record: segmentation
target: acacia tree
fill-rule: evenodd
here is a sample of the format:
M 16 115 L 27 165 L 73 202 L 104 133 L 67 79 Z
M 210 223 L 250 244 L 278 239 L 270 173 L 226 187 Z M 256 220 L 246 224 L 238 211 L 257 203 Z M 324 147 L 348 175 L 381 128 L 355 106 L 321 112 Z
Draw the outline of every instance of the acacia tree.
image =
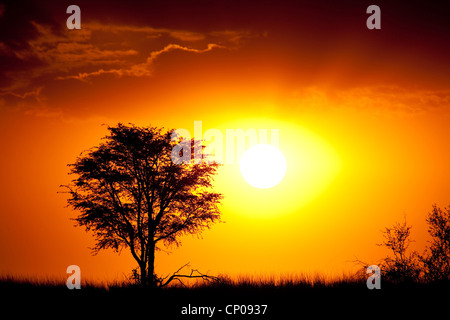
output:
M 73 164 L 69 164 L 71 174 L 76 175 L 69 185 L 65 185 L 70 195 L 67 204 L 80 213 L 75 219 L 77 226 L 83 226 L 94 234 L 96 241 L 93 253 L 110 248 L 117 251 L 126 246 L 139 265 L 141 285 L 157 286 L 162 284 L 161 278 L 156 275 L 154 267 L 155 251 L 162 245 L 180 244 L 179 239 L 181 235 L 199 233 L 221 219 L 218 205 L 223 195 L 211 191 L 211 182 L 218 167 L 217 163 L 189 162 L 174 163 L 171 158 L 173 148 L 181 139 L 172 141 L 173 130 L 166 131 L 153 127 L 137 127 L 133 125 L 127 126 L 119 123 L 116 127 L 108 127 L 109 133 L 101 144 L 81 154 Z M 194 144 L 201 141 L 188 140 L 191 144 L 191 153 L 202 148 L 194 148 Z

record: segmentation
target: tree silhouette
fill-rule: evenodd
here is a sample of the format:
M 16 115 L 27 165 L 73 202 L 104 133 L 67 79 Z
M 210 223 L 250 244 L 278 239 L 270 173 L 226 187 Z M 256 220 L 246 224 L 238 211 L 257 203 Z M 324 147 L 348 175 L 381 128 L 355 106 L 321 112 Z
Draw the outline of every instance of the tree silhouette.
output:
M 218 206 L 223 195 L 211 191 L 211 182 L 218 167 L 217 163 L 182 163 L 176 164 L 170 159 L 173 148 L 181 139 L 171 141 L 173 130 L 166 131 L 153 127 L 137 127 L 133 125 L 127 126 L 119 123 L 116 127 L 108 127 L 109 133 L 101 144 L 81 154 L 73 164 L 69 164 L 71 169 L 70 174 L 76 175 L 69 185 L 65 185 L 70 195 L 68 205 L 81 213 L 75 219 L 77 226 L 83 226 L 94 234 L 96 242 L 93 252 L 109 248 L 118 251 L 124 247 L 128 248 L 138 264 L 140 272 L 140 284 L 145 285 L 156 286 L 161 283 L 162 278 L 158 278 L 154 270 L 155 252 L 162 245 L 180 244 L 179 239 L 181 235 L 199 233 L 221 219 Z M 201 141 L 191 140 L 191 153 L 202 148 L 194 148 L 194 144 L 201 144 Z
M 450 206 L 446 208 L 442 209 L 433 204 L 433 208 L 426 220 L 429 227 L 428 231 L 432 238 L 430 245 L 427 249 L 425 255 L 422 259 L 426 267 L 426 278 L 430 281 L 437 281 L 450 280 Z
M 412 241 L 410 238 L 411 230 L 412 226 L 406 224 L 406 218 L 403 223 L 396 223 L 391 227 L 386 227 L 383 234 L 385 240 L 379 245 L 390 249 L 394 256 L 385 258 L 381 267 L 384 272 L 385 277 L 392 282 L 415 282 L 419 279 L 420 273 L 420 268 L 418 264 L 419 260 L 419 254 L 415 251 L 408 254 L 407 250 Z

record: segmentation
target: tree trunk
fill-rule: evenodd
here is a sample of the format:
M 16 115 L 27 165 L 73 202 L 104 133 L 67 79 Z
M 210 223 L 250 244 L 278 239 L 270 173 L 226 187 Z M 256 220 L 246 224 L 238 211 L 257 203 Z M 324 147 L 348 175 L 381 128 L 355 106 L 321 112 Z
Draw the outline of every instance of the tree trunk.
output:
M 149 244 L 148 265 L 148 278 L 149 284 L 151 288 L 155 288 L 157 285 L 156 280 L 156 276 L 154 271 L 155 251 L 155 243 L 152 238 Z
M 140 264 L 140 285 L 143 287 L 147 286 L 148 278 L 147 271 L 145 263 L 144 264 Z

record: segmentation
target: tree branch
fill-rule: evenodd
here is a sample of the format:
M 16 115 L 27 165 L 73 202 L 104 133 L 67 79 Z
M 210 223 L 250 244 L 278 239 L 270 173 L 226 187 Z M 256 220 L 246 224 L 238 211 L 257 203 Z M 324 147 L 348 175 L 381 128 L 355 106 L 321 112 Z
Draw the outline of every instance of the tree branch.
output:
M 194 279 L 201 279 L 205 281 L 212 282 L 218 282 L 221 280 L 219 277 L 207 275 L 202 273 L 196 269 L 191 269 L 191 270 L 190 274 L 179 274 L 180 271 L 186 267 L 189 266 L 189 262 L 182 266 L 176 271 L 171 275 L 165 276 L 167 277 L 157 279 L 158 285 L 160 287 L 164 287 L 168 285 L 173 281 L 178 281 L 182 286 L 186 286 L 185 285 L 181 279 L 183 278 Z

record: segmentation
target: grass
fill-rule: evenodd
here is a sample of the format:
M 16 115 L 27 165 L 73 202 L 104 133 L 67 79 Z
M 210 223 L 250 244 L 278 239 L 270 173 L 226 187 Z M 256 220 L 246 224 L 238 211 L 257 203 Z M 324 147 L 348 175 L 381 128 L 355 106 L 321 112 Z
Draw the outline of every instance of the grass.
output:
M 323 287 L 336 287 L 342 285 L 355 284 L 365 280 L 357 276 L 351 275 L 345 275 L 335 278 L 318 274 L 311 275 L 305 274 L 287 275 L 282 276 L 268 275 L 240 275 L 236 277 L 232 277 L 225 275 L 218 275 L 220 280 L 216 282 L 199 280 L 185 281 L 183 285 L 175 281 L 169 286 L 168 290 L 175 289 L 199 289 L 212 288 L 216 289 L 233 288 L 239 289 L 248 288 L 258 289 L 300 287 L 306 288 Z M 66 289 L 66 278 L 55 279 L 47 277 L 35 279 L 31 278 L 7 275 L 5 276 L 0 276 L 0 286 L 16 286 L 42 288 L 62 288 Z M 138 287 L 130 281 L 97 282 L 83 280 L 82 287 L 85 288 L 102 290 L 129 289 Z
M 248 288 L 248 289 L 265 290 L 273 289 L 282 290 L 292 288 L 310 289 L 314 288 L 327 287 L 329 288 L 350 285 L 360 284 L 365 280 L 353 275 L 344 275 L 338 278 L 334 278 L 318 274 L 311 275 L 305 274 L 298 274 L 294 275 L 285 275 L 281 276 L 269 275 L 241 275 L 233 278 L 225 275 L 219 276 L 220 281 L 215 283 L 213 282 L 198 281 L 191 284 L 187 287 L 192 289 L 211 288 L 216 288 L 220 289 L 231 288 L 242 290 Z M 180 285 L 176 285 L 176 287 L 180 287 Z
M 276 319 L 303 318 L 306 312 L 313 313 L 319 317 L 340 314 L 348 316 L 354 314 L 360 317 L 371 313 L 379 315 L 389 314 L 404 317 L 410 312 L 412 316 L 417 312 L 417 308 L 439 305 L 439 299 L 449 296 L 441 294 L 450 287 L 448 283 L 442 284 L 437 288 L 429 284 L 419 284 L 404 286 L 382 282 L 382 290 L 368 290 L 365 284 L 365 279 L 360 276 L 346 275 L 336 278 L 319 275 L 302 274 L 287 276 L 242 276 L 233 278 L 222 275 L 221 281 L 216 283 L 194 282 L 185 287 L 177 285 L 154 291 L 137 287 L 128 282 L 117 282 L 105 283 L 83 282 L 81 290 L 68 290 L 65 284 L 65 279 L 47 279 L 35 280 L 8 276 L 0 277 L 0 291 L 6 299 L 1 300 L 6 307 L 18 302 L 23 306 L 36 306 L 25 310 L 33 310 L 34 316 L 36 310 L 65 312 L 69 310 L 104 317 L 110 316 L 116 318 L 120 313 L 128 317 L 134 314 L 147 313 L 146 319 L 208 319 L 208 315 L 181 315 L 182 307 L 193 306 L 213 306 L 217 309 L 223 309 L 229 304 L 246 305 L 264 304 L 269 306 L 265 315 L 229 315 L 216 312 L 213 319 Z M 433 308 L 427 311 L 440 309 Z

